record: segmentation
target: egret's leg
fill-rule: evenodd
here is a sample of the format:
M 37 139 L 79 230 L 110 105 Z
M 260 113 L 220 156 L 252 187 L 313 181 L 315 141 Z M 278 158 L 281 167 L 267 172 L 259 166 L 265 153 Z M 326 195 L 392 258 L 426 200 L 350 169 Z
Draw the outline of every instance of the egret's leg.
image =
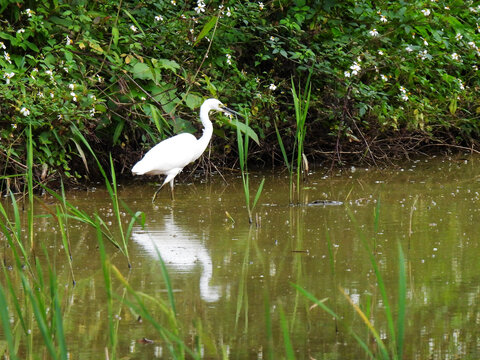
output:
M 158 193 L 162 188 L 165 183 L 163 183 L 156 191 L 153 196 L 152 198 L 152 202 L 153 204 L 155 200 Z

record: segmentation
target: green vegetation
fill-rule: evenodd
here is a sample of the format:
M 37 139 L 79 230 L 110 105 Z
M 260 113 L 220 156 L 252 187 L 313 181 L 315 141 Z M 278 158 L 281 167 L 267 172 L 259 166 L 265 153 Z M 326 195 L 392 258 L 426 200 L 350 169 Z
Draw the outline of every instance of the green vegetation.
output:
M 325 1 L 285 0 L 259 2 L 217 1 L 114 1 L 6 0 L 0 2 L 0 193 L 8 195 L 12 209 L 10 214 L 0 203 L 0 231 L 5 244 L 2 262 L 4 280 L 0 286 L 0 316 L 3 354 L 10 359 L 39 357 L 40 352 L 32 338 L 41 343 L 44 356 L 55 359 L 69 358 L 63 320 L 66 289 L 57 282 L 55 263 L 50 261 L 44 244 L 35 241 L 35 209 L 40 205 L 57 224 L 72 282 L 76 283 L 66 223 L 79 222 L 95 228 L 105 289 L 108 330 L 107 358 L 118 359 L 119 313 L 124 306 L 154 327 L 172 358 L 202 358 L 201 323 L 193 340 L 187 346 L 165 264 L 160 260 L 167 301 L 137 291 L 111 262 L 105 244 L 113 245 L 131 266 L 128 243 L 135 223 L 144 226 L 145 214 L 131 211 L 117 196 L 117 175 L 126 174 L 143 151 L 170 134 L 197 130 L 197 110 L 205 97 L 214 97 L 250 112 L 246 124 L 225 122 L 215 125 L 214 159 L 232 163 L 239 160 L 249 221 L 253 222 L 252 212 L 263 190 L 263 179 L 252 202 L 248 169 L 250 140 L 258 134 L 257 157 L 285 163 L 290 176 L 290 202 L 294 199 L 293 180 L 296 173 L 296 196 L 300 199 L 300 178 L 309 161 L 329 159 L 333 165 L 353 161 L 375 162 L 409 151 L 434 149 L 444 145 L 475 150 L 480 133 L 478 60 L 480 53 L 479 7 L 470 2 L 414 1 Z M 363 336 L 351 333 L 370 357 L 401 359 L 405 342 L 406 279 L 403 254 L 399 246 L 398 299 L 396 313 L 393 309 L 372 248 L 359 230 L 375 275 L 383 306 L 388 343 L 381 338 L 368 313 L 346 296 L 363 322 L 377 349 L 373 350 Z M 103 178 L 111 203 L 113 222 L 107 222 L 98 214 L 89 214 L 67 201 L 62 183 Z M 281 303 L 275 318 L 267 294 L 264 299 L 268 358 L 281 351 L 287 359 L 296 357 L 293 323 L 285 314 Z M 250 227 L 236 302 L 236 326 L 244 319 L 244 330 L 248 330 L 248 289 L 251 237 L 254 230 Z M 301 293 L 341 324 L 340 315 L 297 284 L 296 310 Z M 34 194 L 38 188 L 48 192 L 57 202 L 53 210 Z M 284 349 L 274 349 L 274 327 L 280 328 Z M 327 233 L 332 275 L 335 284 L 335 256 Z M 227 344 L 216 344 L 215 351 L 228 359 Z M 152 317 L 151 311 L 158 307 L 166 321 Z M 52 181 L 59 185 L 60 195 L 45 184 Z M 379 204 L 375 210 L 374 228 L 378 228 Z M 301 275 L 302 265 L 298 260 L 295 270 Z M 123 293 L 113 286 L 114 282 L 123 285 Z M 26 199 L 18 199 L 16 192 L 26 193 Z M 292 251 L 304 252 L 301 245 Z M 125 223 L 123 213 L 131 215 Z
M 265 179 L 263 178 L 258 188 L 252 203 L 251 201 L 250 188 L 250 181 L 247 163 L 248 163 L 248 159 L 249 141 L 250 136 L 247 134 L 243 137 L 240 129 L 241 129 L 240 123 L 237 118 L 236 122 L 237 134 L 237 142 L 239 158 L 240 167 L 242 176 L 242 182 L 245 196 L 245 200 L 248 216 L 249 223 L 252 224 L 253 220 L 252 212 L 260 197 L 264 185 Z M 244 127 L 247 128 L 249 127 L 248 116 L 246 116 L 246 122 Z M 259 226 L 257 219 L 256 221 L 256 225 Z
M 358 228 L 358 234 L 369 256 L 383 304 L 383 309 L 387 323 L 388 333 L 388 345 L 382 339 L 377 328 L 378 324 L 374 324 L 370 318 L 371 309 L 367 306 L 363 309 L 349 297 L 349 296 L 339 285 L 339 290 L 345 297 L 367 328 L 369 333 L 374 338 L 374 343 L 367 341 L 358 334 L 353 329 L 349 329 L 350 333 L 371 359 L 381 359 L 385 360 L 394 359 L 403 359 L 405 323 L 406 293 L 407 285 L 404 254 L 400 243 L 398 246 L 398 259 L 399 263 L 398 270 L 398 302 L 396 311 L 394 312 L 389 304 L 389 296 L 374 253 L 363 233 L 359 228 L 354 217 L 350 214 L 352 221 Z M 318 299 L 312 293 L 294 283 L 296 290 L 333 317 L 336 322 L 342 322 L 342 317 L 324 303 L 329 299 Z M 398 315 L 395 327 L 394 314 Z M 330 260 L 333 265 L 334 261 L 330 252 Z M 333 306 L 336 306 L 337 299 L 335 296 Z M 378 212 L 375 218 L 375 224 L 378 220 Z
M 17 174 L 25 174 L 28 167 L 24 145 L 31 127 L 34 153 L 33 175 L 41 181 L 56 180 L 60 175 L 71 180 L 100 175 L 88 167 L 94 162 L 79 135 L 84 137 L 97 154 L 112 150 L 114 167 L 126 173 L 144 150 L 168 135 L 197 129 L 197 110 L 205 97 L 215 97 L 251 112 L 251 126 L 259 136 L 261 145 L 255 153 L 258 158 L 283 160 L 274 129 L 276 123 L 288 154 L 298 145 L 295 135 L 295 106 L 288 95 L 294 83 L 304 83 L 310 73 L 311 94 L 309 112 L 304 125 L 304 152 L 310 161 L 329 159 L 334 163 L 363 160 L 373 163 L 404 151 L 433 150 L 448 146 L 475 148 L 480 130 L 477 119 L 480 106 L 478 102 L 479 8 L 471 2 L 458 1 L 453 3 L 414 1 L 344 2 L 287 0 L 261 2 L 179 1 L 10 1 L 1 2 L 0 58 L 1 80 L 0 155 L 2 190 L 24 188 Z M 213 152 L 217 161 L 235 162 L 235 132 L 229 124 L 217 124 Z M 98 155 L 103 166 L 109 166 L 108 155 Z

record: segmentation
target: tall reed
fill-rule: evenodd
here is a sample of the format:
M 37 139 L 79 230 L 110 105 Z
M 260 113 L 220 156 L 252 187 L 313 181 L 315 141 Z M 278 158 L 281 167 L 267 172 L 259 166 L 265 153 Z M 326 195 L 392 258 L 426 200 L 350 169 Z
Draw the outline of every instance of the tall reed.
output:
M 310 72 L 305 85 L 303 92 L 302 92 L 300 84 L 297 91 L 292 77 L 291 81 L 292 90 L 292 95 L 294 103 L 296 127 L 293 151 L 292 150 L 291 159 L 289 159 L 281 136 L 277 125 L 275 122 L 275 127 L 277 138 L 287 170 L 289 174 L 289 195 L 290 203 L 294 203 L 294 193 L 296 193 L 297 202 L 300 202 L 300 181 L 302 173 L 305 172 L 305 177 L 308 170 L 308 162 L 304 152 L 304 143 L 306 135 L 306 120 L 310 104 L 311 88 L 311 84 L 310 80 L 313 72 Z M 296 182 L 293 181 L 294 175 L 294 168 L 296 171 Z
M 249 223 L 252 224 L 253 222 L 253 218 L 252 213 L 259 199 L 263 189 L 265 178 L 263 178 L 256 192 L 254 197 L 253 202 L 251 201 L 250 188 L 250 182 L 248 168 L 247 164 L 248 158 L 249 140 L 250 136 L 247 132 L 244 138 L 242 134 L 241 128 L 249 128 L 249 119 L 247 114 L 244 126 L 236 119 L 237 137 L 237 143 L 238 147 L 240 168 L 241 168 L 242 180 Z

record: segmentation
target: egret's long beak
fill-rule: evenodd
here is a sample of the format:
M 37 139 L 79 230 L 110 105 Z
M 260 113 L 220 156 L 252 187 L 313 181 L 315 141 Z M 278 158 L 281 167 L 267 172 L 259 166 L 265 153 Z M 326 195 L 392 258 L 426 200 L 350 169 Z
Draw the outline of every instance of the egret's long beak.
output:
M 241 114 L 223 105 L 220 106 L 220 107 L 223 111 L 223 112 L 238 116 L 243 118 L 245 117 Z

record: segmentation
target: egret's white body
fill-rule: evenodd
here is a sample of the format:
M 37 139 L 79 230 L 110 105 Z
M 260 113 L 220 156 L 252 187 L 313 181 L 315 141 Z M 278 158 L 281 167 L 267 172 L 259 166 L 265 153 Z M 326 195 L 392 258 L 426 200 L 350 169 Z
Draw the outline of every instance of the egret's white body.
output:
M 170 183 L 173 199 L 174 179 L 182 170 L 185 166 L 199 158 L 203 153 L 209 144 L 213 131 L 213 127 L 208 114 L 212 110 L 233 114 L 238 114 L 227 108 L 218 99 L 209 99 L 204 101 L 200 109 L 200 119 L 204 127 L 202 135 L 198 140 L 194 135 L 187 133 L 178 134 L 161 142 L 148 151 L 142 159 L 133 166 L 132 171 L 133 175 L 167 175 L 163 183 L 154 195 L 153 202 L 158 191 L 167 183 Z

